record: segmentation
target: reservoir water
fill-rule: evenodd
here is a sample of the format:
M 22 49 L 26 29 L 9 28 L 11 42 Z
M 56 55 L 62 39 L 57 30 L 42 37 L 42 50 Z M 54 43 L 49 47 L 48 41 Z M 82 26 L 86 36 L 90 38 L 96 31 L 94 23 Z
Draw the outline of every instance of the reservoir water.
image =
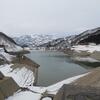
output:
M 38 85 L 44 86 L 48 86 L 60 81 L 76 75 L 77 75 L 87 72 L 87 68 L 86 70 L 84 66 L 83 68 L 81 65 L 76 64 L 67 57 L 66 54 L 62 53 L 63 52 L 51 51 L 32 51 L 31 53 L 27 55 L 31 60 L 33 60 L 40 65 L 39 69 L 38 78 Z

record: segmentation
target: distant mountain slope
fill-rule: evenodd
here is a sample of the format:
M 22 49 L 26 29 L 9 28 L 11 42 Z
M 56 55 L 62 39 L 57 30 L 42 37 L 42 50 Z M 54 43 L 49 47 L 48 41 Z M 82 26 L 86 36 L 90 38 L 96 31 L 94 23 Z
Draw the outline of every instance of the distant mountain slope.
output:
M 74 45 L 75 44 L 87 44 L 91 43 L 100 44 L 100 27 L 97 28 L 85 31 L 82 33 L 78 35 L 74 38 L 73 39 L 71 43 Z
M 72 39 L 76 36 L 74 35 L 70 36 L 68 36 L 64 38 L 62 38 L 54 39 L 54 40 L 44 44 L 43 44 L 38 47 L 42 47 L 54 49 L 64 49 L 71 46 L 71 43 Z
M 47 43 L 59 37 L 63 37 L 65 35 L 61 34 L 63 35 L 59 34 L 41 34 L 37 33 L 39 34 L 34 34 L 24 35 L 19 37 L 15 36 L 17 37 L 14 37 L 14 39 L 18 44 L 22 46 L 25 45 L 30 47 L 31 48 L 36 47 L 43 44 Z
M 17 44 L 13 39 L 4 34 L 5 33 L 0 32 L 0 47 L 4 47 L 8 52 L 16 52 L 22 50 L 22 48 L 18 45 Z
M 65 49 L 67 47 L 71 47 L 73 45 L 83 44 L 87 44 L 91 43 L 100 44 L 100 27 L 97 28 L 85 31 L 77 35 L 66 36 L 68 35 L 66 34 L 67 35 L 55 34 L 48 34 L 50 35 L 44 34 L 36 34 L 26 35 L 18 37 L 15 37 L 14 39 L 18 44 L 22 46 L 25 45 L 30 47 L 31 48 L 38 47 L 42 48 L 41 47 L 47 48 L 50 49 L 48 48 L 59 49 Z
M 70 47 L 74 45 L 82 44 L 83 46 L 83 44 L 88 45 L 90 43 L 100 44 L 100 27 L 97 28 L 85 31 L 84 32 L 79 34 L 80 35 L 76 35 L 68 36 L 64 38 L 59 38 L 44 44 L 43 44 L 38 47 L 44 47 L 49 49 L 53 48 L 54 49 L 66 49 L 66 47 Z

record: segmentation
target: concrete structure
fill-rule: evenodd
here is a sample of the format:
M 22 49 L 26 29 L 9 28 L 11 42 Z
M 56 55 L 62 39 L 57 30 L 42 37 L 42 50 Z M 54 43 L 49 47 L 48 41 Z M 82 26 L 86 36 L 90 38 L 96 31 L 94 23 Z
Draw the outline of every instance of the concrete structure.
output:
M 55 95 L 54 100 L 100 100 L 100 88 L 96 88 L 87 86 L 83 87 L 85 86 L 71 85 L 64 85 L 60 90 L 56 96 Z
M 20 89 L 20 88 L 16 83 L 11 77 L 4 77 L 2 73 L 0 74 L 3 76 L 0 80 L 0 100 L 4 100 L 4 98 L 6 98 L 12 95 L 14 94 L 12 93 L 14 93 Z
M 1 81 L 4 77 L 4 76 L 0 71 L 0 79 Z
M 95 69 L 90 71 L 91 72 L 86 75 L 78 79 L 74 82 L 69 85 L 65 85 L 62 87 L 54 98 L 54 100 L 100 100 L 100 67 L 99 67 Z
M 0 90 L 0 100 L 5 100 L 3 95 Z

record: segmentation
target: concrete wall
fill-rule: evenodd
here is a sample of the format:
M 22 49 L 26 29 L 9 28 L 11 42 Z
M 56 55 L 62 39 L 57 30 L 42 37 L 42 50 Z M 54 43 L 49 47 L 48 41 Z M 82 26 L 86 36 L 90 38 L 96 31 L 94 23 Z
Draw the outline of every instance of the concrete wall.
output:
M 3 95 L 0 91 L 0 100 L 5 100 Z
M 38 81 L 38 70 L 40 69 L 36 68 L 35 67 L 34 75 L 35 77 L 33 86 L 34 85 L 36 85 Z
M 65 100 L 64 93 L 65 95 L 65 85 L 63 86 L 62 87 L 59 91 L 55 97 L 54 95 L 54 100 Z
M 5 98 L 9 97 L 10 96 L 14 94 L 12 93 L 15 93 L 19 88 L 19 87 L 13 79 L 9 77 L 4 77 L 3 80 L 0 80 L 0 91 L 4 97 Z M 1 100 L 1 99 L 0 98 L 0 100 Z
M 92 87 L 88 86 L 82 87 L 84 86 L 74 85 L 64 85 L 59 91 L 57 94 L 54 98 L 54 100 L 100 100 L 100 88 Z
M 4 78 L 4 76 L 0 71 L 0 80 Z

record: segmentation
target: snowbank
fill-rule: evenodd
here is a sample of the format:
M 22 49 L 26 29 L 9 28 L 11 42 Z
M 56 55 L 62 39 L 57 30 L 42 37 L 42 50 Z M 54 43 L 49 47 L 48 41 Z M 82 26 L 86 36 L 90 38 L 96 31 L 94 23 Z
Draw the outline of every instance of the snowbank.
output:
M 0 71 L 6 76 L 12 77 L 16 82 L 19 86 L 23 87 L 31 85 L 33 85 L 34 81 L 34 76 L 32 71 L 27 69 L 28 68 L 23 67 L 21 68 L 17 68 L 15 69 L 11 68 L 12 64 L 8 65 L 4 65 L 0 66 Z

